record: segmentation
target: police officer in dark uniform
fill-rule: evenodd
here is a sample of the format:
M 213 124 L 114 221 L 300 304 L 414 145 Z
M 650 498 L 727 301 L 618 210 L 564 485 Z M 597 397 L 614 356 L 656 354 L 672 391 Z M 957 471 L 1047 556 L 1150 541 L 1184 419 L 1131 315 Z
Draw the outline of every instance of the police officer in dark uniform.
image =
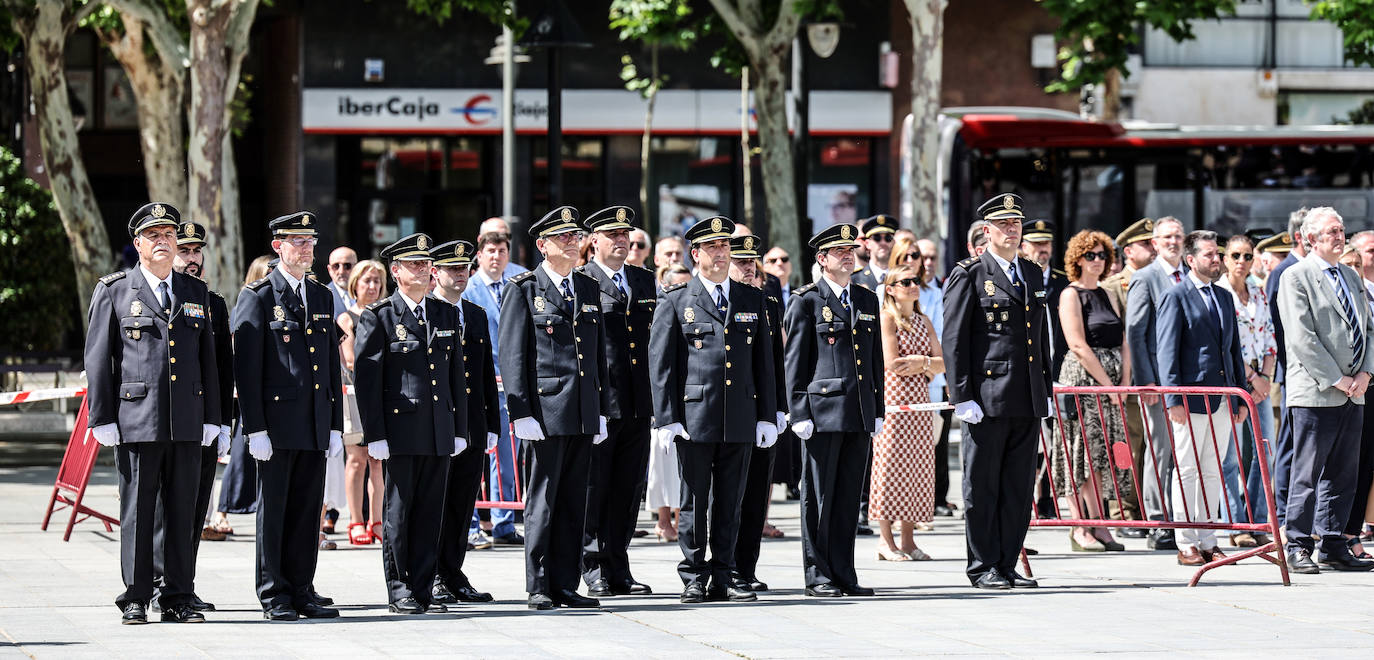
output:
M 761 289 L 729 280 L 730 238 L 735 223 L 720 216 L 700 220 L 685 232 L 699 273 L 688 282 L 663 288 L 653 320 L 650 354 L 656 429 L 661 438 L 674 438 L 683 486 L 679 521 L 679 544 L 684 556 L 678 571 L 685 585 L 680 602 L 697 603 L 707 600 L 754 601 L 756 594 L 735 584 L 732 575 L 740 522 L 740 510 L 752 448 L 770 448 L 776 441 L 776 387 L 771 338 Z
M 1031 220 L 1027 219 L 1022 221 L 1022 256 L 1036 263 L 1041 269 L 1041 282 L 1052 310 L 1057 308 L 1060 293 L 1070 285 L 1066 272 L 1054 268 L 1052 263 L 1055 234 L 1055 222 L 1043 219 Z M 1067 342 L 1058 321 L 1057 314 L 1053 314 L 1048 318 L 1052 335 L 1051 377 L 1056 378 L 1068 350 Z
M 433 295 L 455 306 L 460 330 L 468 426 L 465 438 L 486 440 L 487 446 L 495 446 L 499 421 L 499 402 L 486 313 L 481 306 L 460 298 L 467 285 L 473 261 L 474 244 L 458 239 L 436 246 L 430 252 L 436 284 Z M 494 599 L 490 593 L 477 591 L 462 570 L 468 548 L 467 535 L 481 481 L 485 453 L 474 449 L 450 458 L 442 523 L 440 532 L 436 580 L 432 592 L 432 603 L 489 602 Z
M 229 332 L 229 319 L 226 300 L 216 292 L 209 291 L 207 314 L 214 335 L 219 377 L 220 406 L 222 422 L 230 420 L 233 407 L 233 371 L 232 342 Z M 178 225 L 176 255 L 173 261 L 173 270 L 204 280 L 203 251 L 207 235 L 205 227 L 197 223 L 184 222 Z M 216 443 L 202 448 L 199 479 L 195 506 L 196 520 L 205 521 L 217 471 L 218 458 L 229 452 L 230 426 L 223 422 Z M 155 545 L 154 570 L 156 584 L 162 585 L 163 545 Z M 156 508 L 155 537 L 161 539 L 165 534 L 165 522 L 161 501 Z M 193 593 L 190 602 L 192 608 L 198 611 L 214 611 L 214 605 L 204 601 Z M 197 557 L 201 538 L 201 526 L 194 526 L 192 532 L 193 557 Z M 191 575 L 194 581 L 196 564 L 193 558 Z M 158 603 L 154 602 L 150 608 L 158 612 Z
M 598 597 L 651 593 L 651 588 L 635 580 L 630 570 L 627 550 L 635 529 L 641 494 L 646 481 L 650 446 L 650 419 L 653 413 L 648 361 L 650 331 L 656 299 L 656 282 L 649 270 L 626 264 L 631 231 L 635 228 L 633 211 L 625 206 L 613 206 L 592 214 L 584 221 L 592 237 L 592 261 L 577 270 L 597 281 L 605 333 L 608 379 L 603 387 L 609 390 L 609 406 L 604 412 L 608 420 L 607 440 L 591 449 L 582 562 L 583 579 L 587 583 L 589 595 Z
M 732 581 L 736 587 L 756 592 L 768 590 L 768 585 L 757 578 L 756 572 L 772 487 L 772 472 L 777 448 L 773 445 L 765 448 L 755 447 L 751 454 L 742 497 L 739 528 L 735 550 L 735 565 L 732 571 Z M 771 335 L 770 345 L 774 376 L 774 401 L 778 408 L 774 425 L 780 430 L 784 428 L 787 396 L 785 382 L 782 330 L 783 307 L 779 292 L 765 285 L 764 290 L 765 319 Z M 762 240 L 757 236 L 750 234 L 730 238 L 731 253 L 730 277 L 733 282 L 751 286 L 759 274 L 758 261 L 762 252 Z
M 849 276 L 853 269 L 856 227 L 837 223 L 810 238 L 822 271 L 822 280 L 794 291 L 786 316 L 786 382 L 791 395 L 790 427 L 805 442 L 801 509 L 806 595 L 819 597 L 872 596 L 874 591 L 858 584 L 854 563 L 854 536 L 858 524 L 859 502 L 874 434 L 880 431 L 884 414 L 883 359 L 876 294 L 866 288 L 854 285 Z
M 977 213 L 988 241 L 985 253 L 959 262 L 949 276 L 944 295 L 944 332 L 942 346 L 946 361 L 950 401 L 955 404 L 955 416 L 965 423 L 965 439 L 962 445 L 968 576 L 973 586 L 983 589 L 1002 589 L 1038 586 L 1036 582 L 1018 575 L 1014 569 L 1028 527 L 1036 466 L 1036 444 L 1042 419 L 1049 414 L 1052 386 L 1046 294 L 1038 265 L 1017 255 L 1023 217 L 1019 196 L 1002 193 L 982 204 Z
M 232 317 L 235 372 L 244 430 L 252 457 L 258 460 L 257 591 L 266 619 L 277 621 L 338 617 L 338 610 L 322 606 L 315 598 L 313 583 L 318 557 L 318 530 L 323 498 L 326 452 L 332 456 L 342 452 L 343 410 L 338 330 L 333 318 L 333 296 L 327 288 L 306 276 L 314 260 L 318 218 L 311 212 L 298 212 L 271 220 L 272 246 L 280 260 L 268 276 L 249 284 L 240 294 Z
M 869 263 L 866 267 L 855 272 L 851 277 L 852 282 L 876 292 L 878 285 L 885 280 L 890 260 L 890 255 L 894 240 L 894 235 L 899 223 L 895 217 L 885 214 L 878 214 L 863 220 L 860 224 L 861 235 L 868 244 Z
M 599 607 L 599 601 L 577 594 L 586 510 L 587 481 L 592 444 L 604 441 L 609 430 L 605 413 L 610 407 L 605 334 L 597 280 L 574 269 L 583 232 L 576 210 L 561 205 L 532 225 L 529 230 L 545 259 L 538 267 L 511 279 L 503 295 L 499 326 L 500 366 L 509 414 L 516 436 L 532 443 L 533 458 L 525 494 L 526 560 L 528 608 L 544 611 L 558 606 Z
M 199 528 L 195 507 L 202 449 L 219 437 L 221 417 L 217 353 L 208 313 L 210 296 L 203 281 L 173 270 L 179 213 L 165 203 L 151 203 L 134 212 L 127 227 L 140 258 L 138 267 L 101 277 L 92 294 L 85 350 L 88 385 L 88 423 L 94 438 L 102 445 L 115 447 L 120 499 L 121 570 L 126 589 L 116 600 L 125 624 L 146 624 L 146 608 L 154 593 L 154 554 L 161 545 L 162 581 L 159 598 L 163 622 L 202 622 L 205 617 L 193 608 L 194 534 Z M 154 536 L 156 503 L 164 503 L 164 534 Z
M 355 379 L 364 442 L 370 457 L 384 461 L 385 493 L 383 504 L 383 556 L 390 611 L 401 614 L 445 613 L 448 607 L 432 600 L 450 459 L 466 450 L 468 426 L 467 386 L 461 359 L 464 354 L 455 306 L 430 294 L 433 240 L 421 232 L 404 237 L 381 250 L 397 288 L 391 296 L 368 305 L 359 317 L 356 339 Z

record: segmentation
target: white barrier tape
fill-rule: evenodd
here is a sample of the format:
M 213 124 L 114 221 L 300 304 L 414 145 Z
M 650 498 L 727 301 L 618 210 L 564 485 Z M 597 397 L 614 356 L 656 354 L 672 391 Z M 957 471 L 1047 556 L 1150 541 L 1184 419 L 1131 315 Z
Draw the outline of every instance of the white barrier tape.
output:
M 48 400 L 84 397 L 87 388 L 81 387 L 69 387 L 67 388 L 55 388 L 25 391 L 0 393 L 0 405 L 10 405 Z
M 954 406 L 945 402 L 932 402 L 932 403 L 901 405 L 891 405 L 885 407 L 885 413 L 902 412 L 923 412 L 949 410 L 953 410 Z

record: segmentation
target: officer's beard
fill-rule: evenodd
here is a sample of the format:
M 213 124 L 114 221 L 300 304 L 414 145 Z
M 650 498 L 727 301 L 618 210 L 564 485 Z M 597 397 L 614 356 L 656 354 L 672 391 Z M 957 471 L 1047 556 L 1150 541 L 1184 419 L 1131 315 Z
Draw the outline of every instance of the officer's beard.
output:
M 185 267 L 183 272 L 188 275 L 190 275 L 198 278 L 202 278 L 203 269 L 201 265 L 193 263 L 188 263 Z

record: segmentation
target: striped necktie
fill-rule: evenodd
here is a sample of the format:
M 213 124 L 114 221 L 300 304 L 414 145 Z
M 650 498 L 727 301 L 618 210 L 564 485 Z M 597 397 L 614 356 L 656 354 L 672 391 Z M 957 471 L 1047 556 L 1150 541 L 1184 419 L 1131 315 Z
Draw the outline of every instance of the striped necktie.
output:
M 1359 367 L 1363 361 L 1365 346 L 1365 340 L 1358 317 L 1355 311 L 1351 297 L 1342 284 L 1338 268 L 1333 266 L 1325 269 L 1336 285 L 1337 293 L 1341 303 L 1344 314 L 1351 325 L 1351 346 L 1354 353 L 1354 357 L 1349 366 L 1352 371 Z

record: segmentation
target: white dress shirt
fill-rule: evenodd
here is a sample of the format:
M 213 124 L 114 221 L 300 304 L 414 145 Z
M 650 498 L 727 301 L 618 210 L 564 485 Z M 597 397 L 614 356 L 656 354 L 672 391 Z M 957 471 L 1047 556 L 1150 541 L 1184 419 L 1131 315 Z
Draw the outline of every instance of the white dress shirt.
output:
M 304 288 L 302 279 L 298 279 L 293 276 L 279 263 L 277 269 L 287 281 L 287 288 L 298 294 L 305 317 L 309 318 L 306 300 L 307 295 Z

